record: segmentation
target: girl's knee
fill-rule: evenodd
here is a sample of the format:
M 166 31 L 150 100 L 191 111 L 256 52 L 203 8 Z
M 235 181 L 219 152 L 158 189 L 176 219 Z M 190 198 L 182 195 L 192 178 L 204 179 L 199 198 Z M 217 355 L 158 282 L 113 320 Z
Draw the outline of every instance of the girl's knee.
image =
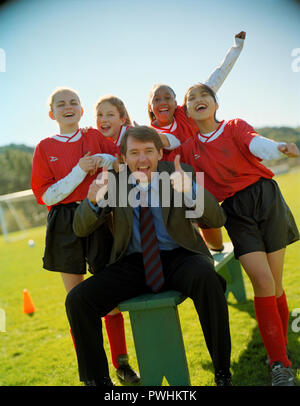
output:
M 275 285 L 274 280 L 270 274 L 262 274 L 260 275 L 256 275 L 256 277 L 251 279 L 255 295 L 260 296 L 273 296 L 275 293 Z

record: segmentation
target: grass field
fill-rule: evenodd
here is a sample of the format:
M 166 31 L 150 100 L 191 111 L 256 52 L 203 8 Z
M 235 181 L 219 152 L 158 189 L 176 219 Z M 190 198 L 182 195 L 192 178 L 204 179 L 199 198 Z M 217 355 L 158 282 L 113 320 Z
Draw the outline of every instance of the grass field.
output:
M 81 385 L 78 379 L 77 364 L 64 307 L 65 293 L 60 275 L 43 270 L 41 260 L 43 253 L 45 227 L 29 230 L 25 239 L 7 243 L 0 236 L 0 307 L 6 312 L 6 332 L 0 332 L 0 386 L 73 386 Z M 269 373 L 265 363 L 266 354 L 262 344 L 254 314 L 252 288 L 246 276 L 244 275 L 248 301 L 239 305 L 232 296 L 228 296 L 232 342 L 232 372 L 234 385 L 243 386 L 262 386 L 270 384 Z M 211 363 L 191 300 L 186 300 L 179 308 L 181 322 L 191 378 L 192 385 L 214 385 L 214 376 Z M 284 279 L 284 284 L 291 312 L 300 307 L 300 277 L 299 273 L 300 253 L 300 242 L 288 246 L 287 252 Z M 277 180 L 285 197 L 295 216 L 298 226 L 300 226 L 300 170 L 279 176 Z M 300 367 L 300 332 L 292 332 L 291 325 L 295 317 L 290 316 L 289 346 L 292 356 L 293 365 L 295 369 Z M 132 365 L 138 369 L 128 314 L 124 312 L 128 352 Z M 28 289 L 37 309 L 32 317 L 22 313 L 22 289 Z M 119 384 L 110 361 L 111 376 L 115 383 Z M 28 239 L 34 239 L 35 247 L 28 247 Z M 106 351 L 109 355 L 107 339 L 104 333 Z M 296 373 L 299 386 L 300 376 L 299 369 Z M 227 239 L 226 232 L 223 237 Z M 168 384 L 165 380 L 163 384 Z

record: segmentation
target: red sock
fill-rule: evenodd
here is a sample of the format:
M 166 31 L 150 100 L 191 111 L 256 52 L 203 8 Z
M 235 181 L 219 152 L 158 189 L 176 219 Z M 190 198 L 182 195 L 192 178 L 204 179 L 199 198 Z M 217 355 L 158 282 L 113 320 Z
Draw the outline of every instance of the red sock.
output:
M 270 366 L 277 361 L 282 362 L 285 367 L 291 367 L 291 362 L 287 357 L 284 337 L 281 319 L 277 307 L 276 296 L 270 296 L 268 297 L 254 297 L 254 301 L 256 316 L 259 328 L 265 347 L 270 359 Z
M 119 355 L 123 355 L 127 354 L 124 325 L 124 319 L 122 313 L 118 313 L 114 315 L 106 315 L 104 318 L 107 333 L 110 347 L 112 362 L 115 368 L 117 369 L 119 368 L 118 359 Z
M 287 335 L 288 331 L 289 317 L 289 311 L 286 296 L 284 291 L 283 294 L 279 297 L 277 299 L 277 304 L 278 310 L 282 323 L 283 332 L 286 346 L 288 345 Z

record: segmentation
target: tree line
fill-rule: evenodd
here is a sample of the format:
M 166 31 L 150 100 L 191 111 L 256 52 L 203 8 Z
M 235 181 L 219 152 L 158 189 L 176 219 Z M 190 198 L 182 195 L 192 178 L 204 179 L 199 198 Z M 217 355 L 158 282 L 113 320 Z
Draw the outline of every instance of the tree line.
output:
M 30 189 L 30 183 L 32 163 L 34 148 L 21 144 L 10 144 L 0 148 L 0 195 Z M 288 127 L 263 127 L 255 130 L 261 135 L 276 141 L 295 142 L 300 150 L 300 127 L 296 128 Z M 267 162 L 269 167 L 288 160 L 283 156 L 278 163 L 278 161 Z M 299 160 L 289 160 L 289 165 L 298 165 L 300 164 Z

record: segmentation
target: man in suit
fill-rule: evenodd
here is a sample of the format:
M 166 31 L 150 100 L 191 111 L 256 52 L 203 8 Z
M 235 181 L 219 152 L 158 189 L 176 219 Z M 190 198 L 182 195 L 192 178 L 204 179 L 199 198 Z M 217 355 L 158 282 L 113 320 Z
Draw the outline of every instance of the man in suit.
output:
M 181 165 L 177 156 L 174 162 L 160 161 L 162 154 L 162 145 L 159 137 L 153 128 L 142 126 L 128 129 L 122 140 L 121 151 L 126 171 L 108 172 L 105 167 L 98 180 L 91 184 L 87 198 L 79 206 L 76 211 L 73 224 L 75 232 L 80 238 L 100 229 L 110 217 L 113 239 L 107 266 L 74 288 L 68 295 L 66 301 L 66 310 L 75 342 L 80 380 L 89 385 L 110 385 L 107 359 L 103 346 L 98 345 L 103 341 L 100 317 L 103 317 L 123 301 L 141 294 L 173 289 L 181 292 L 193 300 L 202 328 L 215 371 L 215 380 L 217 385 L 231 385 L 230 364 L 230 355 L 231 347 L 227 304 L 224 294 L 226 284 L 224 279 L 215 272 L 212 256 L 192 221 L 196 221 L 202 227 L 221 227 L 227 218 L 215 198 L 192 178 L 187 173 L 193 173 L 193 169 L 188 165 Z M 200 195 L 203 204 L 201 210 L 195 205 Z M 112 189 L 115 194 L 110 200 L 108 195 Z M 140 204 L 132 204 L 132 195 Z M 177 204 L 182 196 L 182 204 Z M 196 215 L 190 216 L 194 209 Z M 128 202 L 124 205 L 124 197 Z

